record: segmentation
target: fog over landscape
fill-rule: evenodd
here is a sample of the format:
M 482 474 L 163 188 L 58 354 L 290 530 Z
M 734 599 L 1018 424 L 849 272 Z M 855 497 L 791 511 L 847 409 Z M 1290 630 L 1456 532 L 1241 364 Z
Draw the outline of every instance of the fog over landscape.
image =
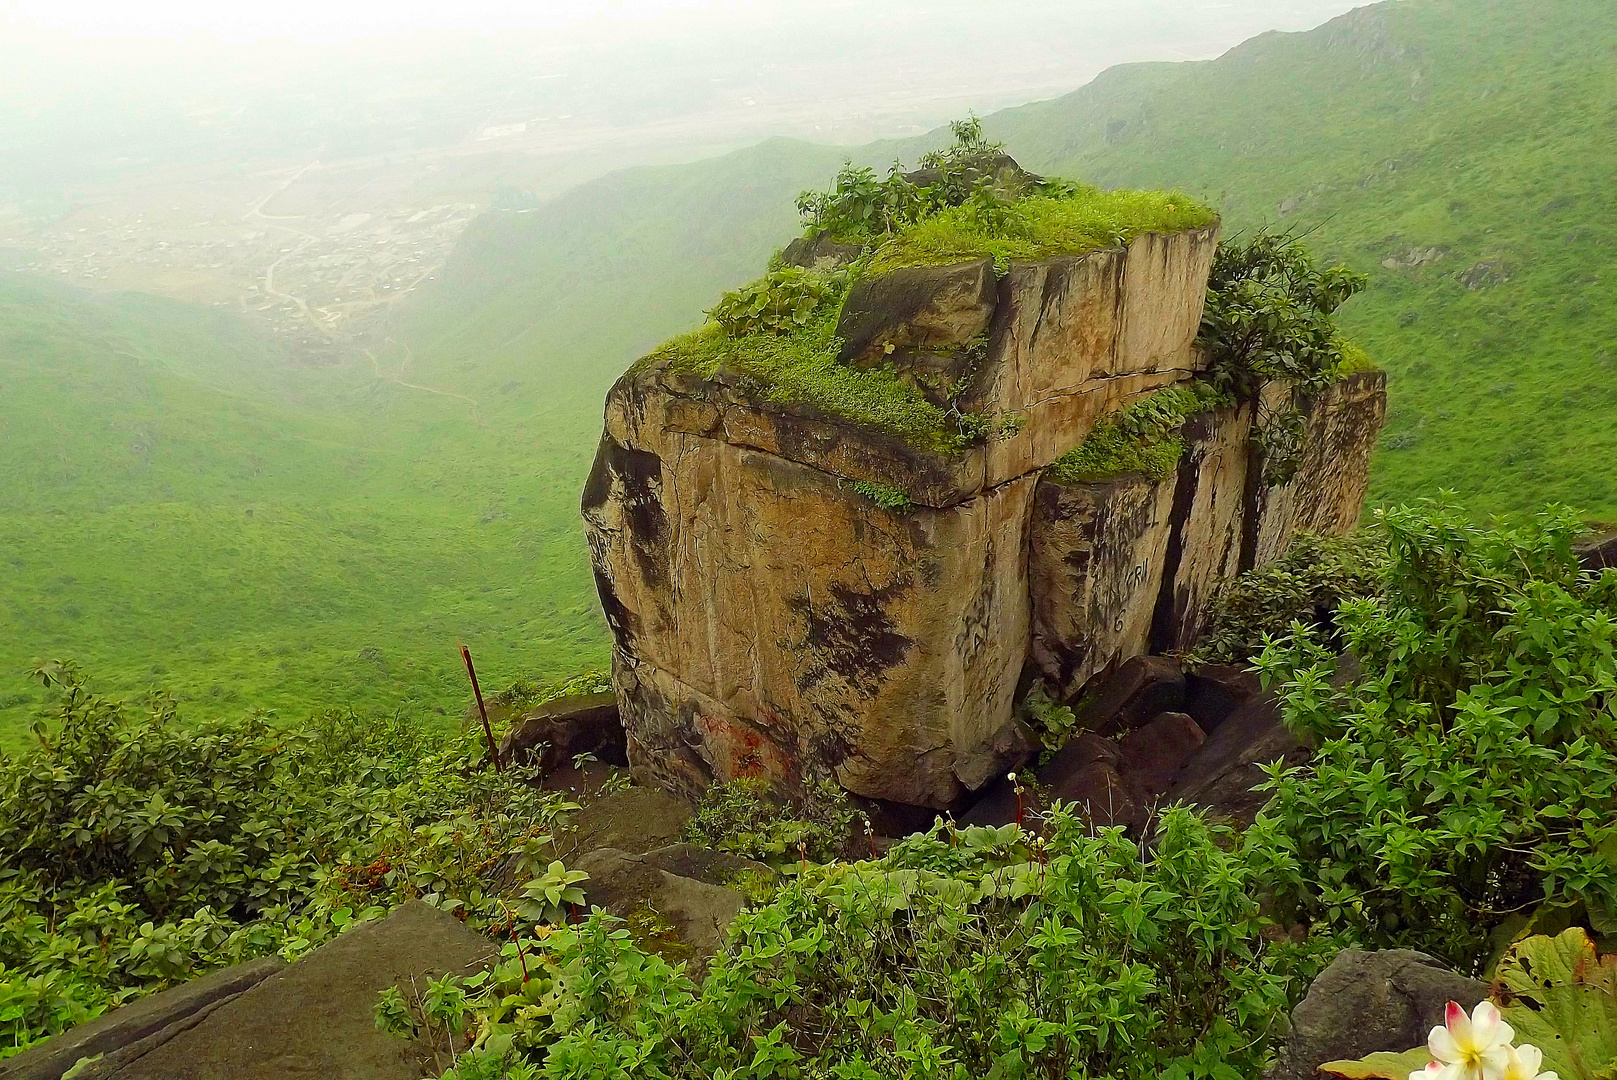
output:
M 189 3 L 52 5 L 27 0 L 7 9 L 0 59 L 0 267 L 40 271 L 92 288 L 138 290 L 251 313 L 303 353 L 327 363 L 355 356 L 350 343 L 437 270 L 471 218 L 491 205 L 527 206 L 613 168 L 702 158 L 776 135 L 844 145 L 919 134 L 968 111 L 986 112 L 1068 92 L 1119 61 L 1206 59 L 1258 32 L 1307 28 L 1350 7 L 1341 0 L 1267 0 L 1253 4 L 1018 0 L 989 7 L 961 0 L 875 5 L 827 0 L 750 4 L 647 1 L 610 5 L 295 4 L 264 8 Z

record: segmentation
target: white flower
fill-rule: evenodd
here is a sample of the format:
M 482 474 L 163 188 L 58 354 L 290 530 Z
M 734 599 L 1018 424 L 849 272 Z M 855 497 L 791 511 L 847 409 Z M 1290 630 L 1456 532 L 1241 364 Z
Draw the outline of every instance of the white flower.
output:
M 1485 1000 L 1478 1004 L 1469 1018 L 1458 1002 L 1448 1002 L 1444 1026 L 1432 1028 L 1427 1046 L 1438 1063 L 1451 1067 L 1442 1080 L 1504 1080 L 1512 1059 L 1511 1043 L 1514 1033 L 1493 1004 Z
M 1420 1070 L 1410 1073 L 1407 1080 L 1455 1080 L 1456 1074 L 1456 1066 L 1444 1064 L 1438 1061 L 1433 1061 Z
M 1542 1053 L 1537 1047 L 1525 1044 L 1521 1047 L 1511 1049 L 1503 1080 L 1559 1080 L 1557 1073 L 1551 1071 L 1539 1073 L 1539 1068 L 1542 1063 Z

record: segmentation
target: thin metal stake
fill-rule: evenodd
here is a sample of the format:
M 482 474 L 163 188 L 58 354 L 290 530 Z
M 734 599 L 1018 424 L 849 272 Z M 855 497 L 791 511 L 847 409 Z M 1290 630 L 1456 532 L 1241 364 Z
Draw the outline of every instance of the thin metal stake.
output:
M 469 649 L 462 643 L 460 649 L 473 689 L 485 732 L 488 747 L 493 766 L 497 773 L 502 771 L 502 764 L 492 730 Z

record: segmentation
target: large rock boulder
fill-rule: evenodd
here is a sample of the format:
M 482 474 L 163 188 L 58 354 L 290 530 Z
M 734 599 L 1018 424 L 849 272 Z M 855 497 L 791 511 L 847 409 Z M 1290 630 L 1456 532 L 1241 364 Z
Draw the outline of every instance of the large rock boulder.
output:
M 1291 1030 L 1275 1065 L 1264 1080 L 1319 1080 L 1318 1066 L 1330 1061 L 1355 1060 L 1376 1052 L 1401 1052 L 1423 1044 L 1431 1028 L 1442 1024 L 1447 1003 L 1453 999 L 1469 1011 L 1488 994 L 1486 984 L 1453 973 L 1427 954 L 1406 950 L 1374 952 L 1346 950 L 1321 973 L 1292 1014 Z
M 1182 649 L 1196 637 L 1207 601 L 1261 535 L 1286 535 L 1303 520 L 1335 529 L 1359 514 L 1359 486 L 1299 479 L 1278 524 L 1254 524 L 1262 509 L 1248 496 L 1250 405 L 1195 418 L 1179 473 L 1159 484 L 1128 476 L 1090 485 L 1058 485 L 1047 469 L 1121 407 L 1194 378 L 1203 362 L 1195 346 L 1217 227 L 1143 236 L 1088 255 L 1012 264 L 998 279 L 988 259 L 897 272 L 858 283 L 841 316 L 844 366 L 881 364 L 959 411 L 998 422 L 1000 436 L 955 449 L 816 410 L 726 369 L 699 378 L 666 352 L 634 366 L 607 395 L 604 436 L 582 502 L 598 589 L 615 644 L 613 666 L 631 768 L 637 778 L 693 798 L 714 781 L 763 776 L 787 788 L 828 776 L 859 796 L 920 807 L 953 809 L 1026 756 L 1032 746 L 1013 713 L 1028 664 L 1058 696 L 1073 699 L 1135 654 Z M 1367 460 L 1370 443 L 1341 437 L 1335 449 Z M 1325 429 L 1347 431 L 1351 403 Z M 1356 430 L 1379 426 L 1379 400 Z M 806 242 L 794 258 L 818 258 Z

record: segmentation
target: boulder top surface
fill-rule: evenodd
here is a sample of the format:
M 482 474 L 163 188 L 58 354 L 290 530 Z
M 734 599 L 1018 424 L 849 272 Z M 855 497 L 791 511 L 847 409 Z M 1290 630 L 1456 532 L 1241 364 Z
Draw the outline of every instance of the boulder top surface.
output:
M 1033 176 L 996 148 L 957 149 L 880 182 L 866 170 L 845 170 L 834 194 L 801 197 L 799 204 L 810 221 L 807 232 L 776 258 L 765 278 L 721 299 L 705 324 L 660 346 L 635 364 L 614 393 L 655 386 L 694 397 L 729 397 L 770 412 L 808 416 L 902 443 L 911 450 L 959 459 L 1017 420 L 968 399 L 1002 345 L 1004 296 L 1013 267 L 1109 255 L 1118 263 L 1141 237 L 1194 233 L 1215 237 L 1219 217 L 1212 209 L 1181 193 L 1114 191 Z M 812 208 L 815 199 L 841 200 L 836 211 Z

